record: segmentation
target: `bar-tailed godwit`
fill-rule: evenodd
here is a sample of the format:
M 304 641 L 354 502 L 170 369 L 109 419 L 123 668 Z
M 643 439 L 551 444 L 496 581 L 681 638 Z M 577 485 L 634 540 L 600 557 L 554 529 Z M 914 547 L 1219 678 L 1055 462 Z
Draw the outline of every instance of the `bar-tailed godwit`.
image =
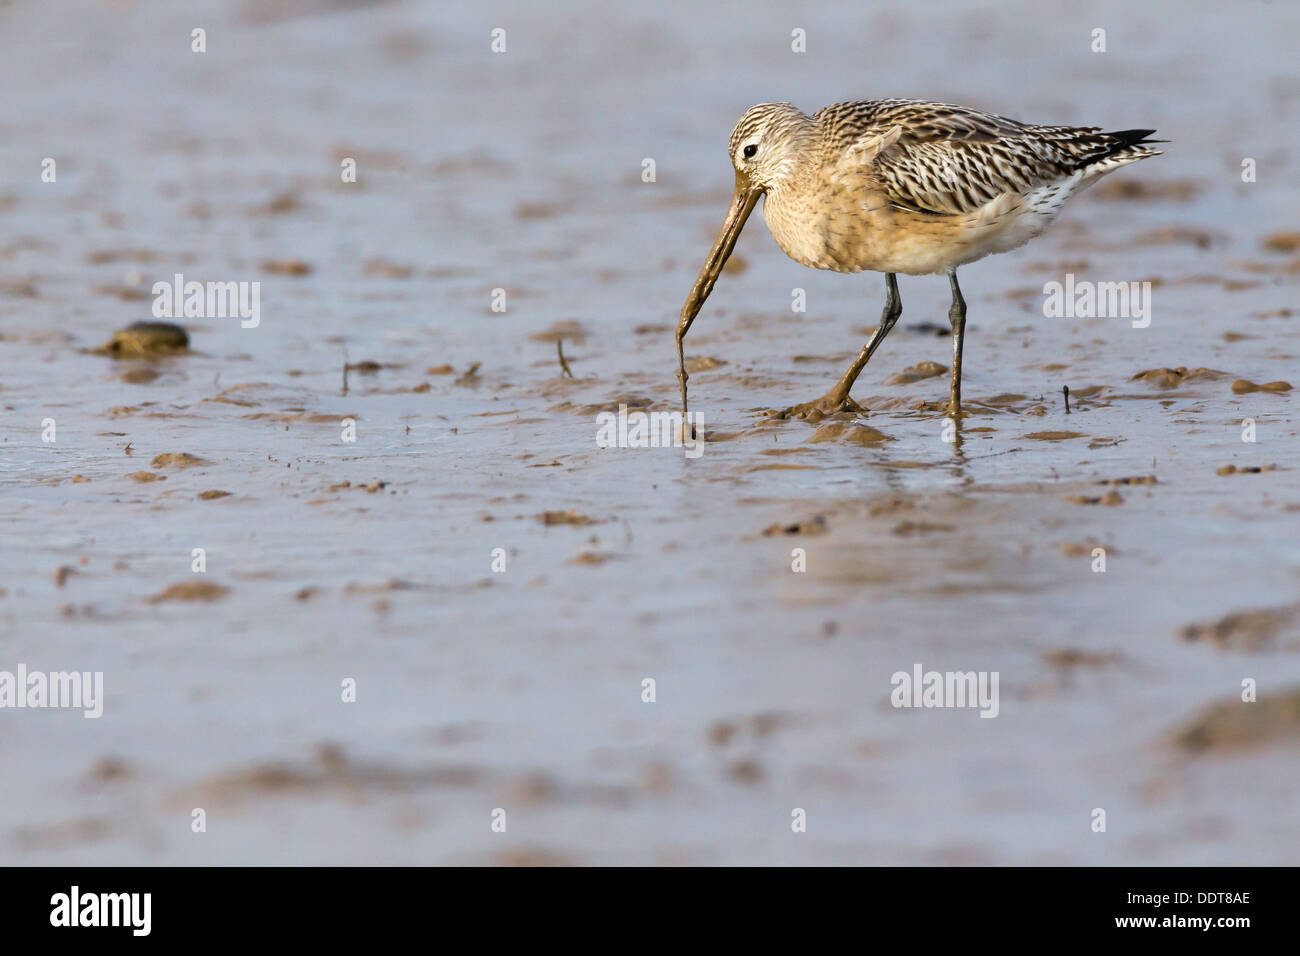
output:
M 956 276 L 957 267 L 991 254 L 1018 248 L 1045 230 L 1071 196 L 1113 170 L 1161 152 L 1146 145 L 1153 130 L 1106 132 L 1094 127 L 1035 126 L 963 107 L 915 100 L 887 99 L 836 104 L 808 116 L 789 103 L 762 103 L 748 110 L 733 130 L 729 146 L 736 186 L 728 214 L 682 309 L 676 334 L 683 413 L 687 410 L 683 339 L 712 289 L 759 197 L 765 195 L 764 215 L 775 241 L 793 260 L 810 267 L 848 273 L 873 271 L 885 273 L 887 297 L 880 324 L 849 369 L 823 398 L 786 410 L 784 417 L 863 410 L 849 397 L 855 380 L 902 313 L 895 275 L 948 274 L 952 296 L 949 318 L 955 343 L 948 413 L 960 415 L 961 368 L 966 308 Z

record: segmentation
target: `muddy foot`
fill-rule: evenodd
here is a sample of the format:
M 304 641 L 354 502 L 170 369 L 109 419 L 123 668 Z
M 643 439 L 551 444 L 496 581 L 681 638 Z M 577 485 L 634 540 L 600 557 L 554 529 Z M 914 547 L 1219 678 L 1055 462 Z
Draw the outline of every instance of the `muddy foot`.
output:
M 794 406 L 772 415 L 772 420 L 783 420 L 796 419 L 816 423 L 826 418 L 835 417 L 849 418 L 867 411 L 850 397 L 839 399 L 830 394 L 815 401 Z

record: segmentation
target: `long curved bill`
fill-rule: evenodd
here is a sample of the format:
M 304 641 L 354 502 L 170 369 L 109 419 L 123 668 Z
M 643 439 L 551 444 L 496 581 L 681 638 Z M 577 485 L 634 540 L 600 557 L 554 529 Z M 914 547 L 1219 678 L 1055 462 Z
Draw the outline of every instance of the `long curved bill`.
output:
M 760 195 L 761 190 L 737 184 L 726 218 L 693 286 L 682 308 L 676 334 L 676 341 L 679 358 L 678 378 L 681 389 L 683 422 L 687 413 L 686 381 L 688 377 L 685 370 L 683 339 L 713 288 L 734 247 L 739 236 Z

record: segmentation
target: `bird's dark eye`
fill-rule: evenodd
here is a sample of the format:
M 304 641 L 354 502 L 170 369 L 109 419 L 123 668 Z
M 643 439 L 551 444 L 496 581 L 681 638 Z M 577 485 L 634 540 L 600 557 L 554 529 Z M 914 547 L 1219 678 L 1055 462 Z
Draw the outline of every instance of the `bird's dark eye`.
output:
M 756 144 L 749 144 L 743 148 L 743 156 L 747 159 L 753 158 L 756 153 L 758 148 Z

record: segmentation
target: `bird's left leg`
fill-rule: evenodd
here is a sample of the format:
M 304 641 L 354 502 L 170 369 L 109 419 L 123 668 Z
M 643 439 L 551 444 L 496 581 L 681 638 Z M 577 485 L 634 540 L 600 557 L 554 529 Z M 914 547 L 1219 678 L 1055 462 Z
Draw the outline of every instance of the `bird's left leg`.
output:
M 901 315 L 902 309 L 895 274 L 886 273 L 887 299 L 880 322 L 868 343 L 863 348 L 855 361 L 826 396 L 816 401 L 792 407 L 781 414 L 781 418 L 794 418 L 806 419 L 815 415 L 826 416 L 840 411 L 857 412 L 865 411 L 850 398 L 851 387 L 880 344 L 892 329 Z
M 966 316 L 966 304 L 961 292 L 955 270 L 949 272 L 952 297 L 949 315 L 954 340 L 954 355 L 950 391 L 949 414 L 954 417 L 960 416 L 961 396 L 961 368 Z

